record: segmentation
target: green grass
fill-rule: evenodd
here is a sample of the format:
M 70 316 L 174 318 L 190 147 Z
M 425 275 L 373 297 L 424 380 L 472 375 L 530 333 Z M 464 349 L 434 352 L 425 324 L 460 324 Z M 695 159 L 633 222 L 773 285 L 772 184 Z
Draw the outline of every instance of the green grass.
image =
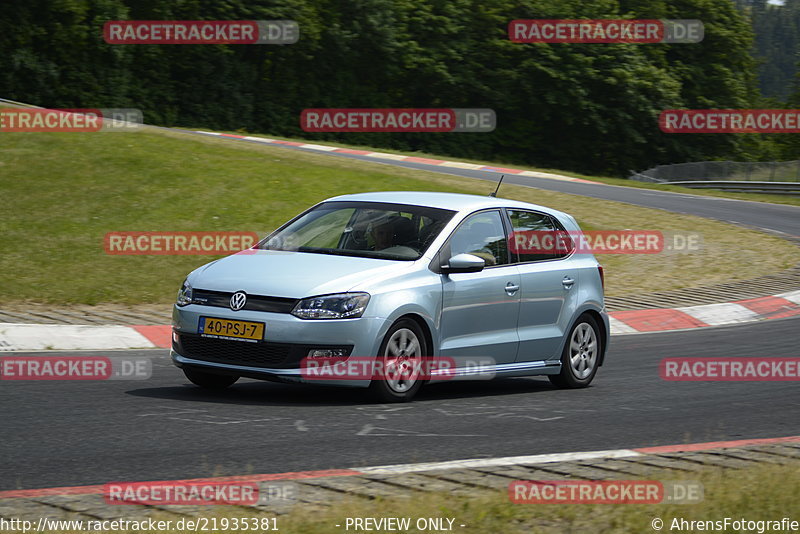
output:
M 388 148 L 380 148 L 362 145 L 347 144 L 333 141 L 322 141 L 245 132 L 241 130 L 226 132 L 252 136 L 307 143 L 313 143 L 337 147 L 404 155 L 492 166 L 504 167 L 563 175 L 612 185 L 695 195 L 792 205 L 800 207 L 800 197 L 771 194 L 743 193 L 724 191 L 693 189 L 686 187 L 643 182 L 621 178 L 582 174 L 563 170 L 535 167 L 515 163 L 500 161 L 489 161 L 445 156 L 423 152 L 416 152 L 400 151 Z M 755 176 L 750 179 L 755 180 Z
M 76 303 L 169 304 L 186 273 L 214 258 L 209 256 L 112 256 L 104 254 L 102 238 L 109 231 L 253 231 L 263 235 L 313 203 L 338 194 L 384 190 L 429 190 L 487 194 L 493 187 L 488 182 L 278 148 L 146 128 L 136 133 L 9 133 L 0 135 L 0 196 L 4 203 L 0 226 L 0 305 L 35 303 Z M 555 207 L 575 215 L 587 229 L 651 229 L 678 232 L 702 232 L 705 246 L 701 253 L 600 257 L 607 268 L 607 291 L 614 295 L 715 283 L 735 279 L 745 279 L 792 266 L 800 260 L 800 251 L 781 239 L 721 223 L 622 204 L 510 185 L 503 188 L 500 195 Z

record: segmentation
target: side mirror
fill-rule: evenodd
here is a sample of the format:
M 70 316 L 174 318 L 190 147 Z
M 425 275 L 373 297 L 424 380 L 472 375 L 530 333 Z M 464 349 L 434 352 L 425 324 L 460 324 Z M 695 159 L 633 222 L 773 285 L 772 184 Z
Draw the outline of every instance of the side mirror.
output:
M 441 269 L 444 274 L 461 273 L 468 273 L 479 272 L 483 270 L 485 266 L 485 260 L 475 255 L 463 253 L 451 257 L 447 264 L 442 265 Z

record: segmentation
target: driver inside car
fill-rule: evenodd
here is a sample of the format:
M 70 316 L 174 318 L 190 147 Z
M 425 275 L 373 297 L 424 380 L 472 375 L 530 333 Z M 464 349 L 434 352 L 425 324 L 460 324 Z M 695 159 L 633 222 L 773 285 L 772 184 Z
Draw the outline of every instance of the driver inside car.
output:
M 370 234 L 374 243 L 373 250 L 377 251 L 386 249 L 394 245 L 394 229 L 391 220 L 384 220 L 384 221 L 374 224 Z
M 373 250 L 378 251 L 389 249 L 396 247 L 409 247 L 413 244 L 412 240 L 414 231 L 413 224 L 411 220 L 405 217 L 396 215 L 374 223 L 372 226 L 370 234 L 374 243 Z

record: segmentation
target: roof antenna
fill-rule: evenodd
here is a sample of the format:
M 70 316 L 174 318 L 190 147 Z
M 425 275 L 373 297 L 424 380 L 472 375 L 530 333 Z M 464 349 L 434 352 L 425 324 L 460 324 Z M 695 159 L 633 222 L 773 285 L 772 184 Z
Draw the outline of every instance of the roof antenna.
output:
M 490 197 L 496 197 L 505 175 L 501 175 L 501 178 L 498 183 L 496 190 L 492 193 L 491 192 Z

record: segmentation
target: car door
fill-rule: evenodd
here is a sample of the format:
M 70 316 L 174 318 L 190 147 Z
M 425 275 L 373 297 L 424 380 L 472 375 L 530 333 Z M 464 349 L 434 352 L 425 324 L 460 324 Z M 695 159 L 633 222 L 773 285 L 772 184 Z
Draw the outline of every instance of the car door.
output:
M 472 214 L 459 225 L 439 254 L 437 261 L 444 263 L 457 254 L 465 253 L 477 255 L 487 262 L 482 272 L 442 274 L 443 303 L 440 326 L 441 338 L 441 356 L 454 358 L 460 367 L 469 360 L 492 358 L 499 364 L 515 362 L 518 346 L 517 328 L 520 298 L 520 276 L 516 266 L 511 263 L 507 235 L 500 210 L 488 210 Z
M 571 265 L 572 242 L 563 229 L 550 215 L 527 210 L 509 209 L 507 213 L 512 227 L 511 243 L 512 254 L 517 256 L 519 273 L 521 278 L 520 307 L 518 326 L 519 343 L 518 362 L 544 360 L 557 358 L 573 310 L 578 300 L 578 270 Z M 558 246 L 557 237 L 561 237 L 562 246 Z

